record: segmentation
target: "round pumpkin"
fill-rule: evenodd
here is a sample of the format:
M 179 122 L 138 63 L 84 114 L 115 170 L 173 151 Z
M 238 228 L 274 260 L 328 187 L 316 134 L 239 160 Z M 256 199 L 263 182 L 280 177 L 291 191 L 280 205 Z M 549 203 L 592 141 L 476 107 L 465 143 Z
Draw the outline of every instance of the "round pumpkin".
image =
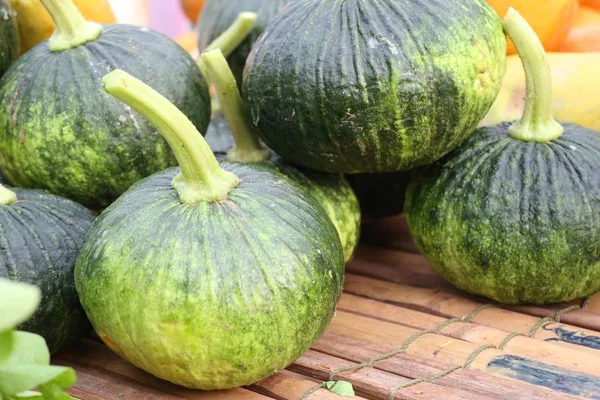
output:
M 79 302 L 74 280 L 75 261 L 86 233 L 95 217 L 93 213 L 84 207 L 67 199 L 49 194 L 43 191 L 4 187 L 0 185 L 0 239 L 2 243 L 0 250 L 0 277 L 36 285 L 42 290 L 42 302 L 31 318 L 19 327 L 19 329 L 39 334 L 45 339 L 51 352 L 55 352 L 73 341 L 82 337 L 87 331 L 89 325 Z
M 235 79 L 221 51 L 215 50 L 201 55 L 210 81 L 215 88 L 223 111 L 218 113 L 213 120 L 206 136 L 207 143 L 220 159 L 228 159 L 240 162 L 260 162 L 270 166 L 298 183 L 312 195 L 325 209 L 336 228 L 341 240 L 346 262 L 351 261 L 359 241 L 361 214 L 358 199 L 342 174 L 332 174 L 297 167 L 288 163 L 280 157 L 264 148 L 253 131 L 242 103 L 241 96 L 236 88 Z M 227 121 L 231 121 L 231 128 Z
M 198 47 L 200 52 L 203 52 L 213 41 L 227 30 L 234 22 L 241 12 L 256 12 L 258 16 L 257 20 L 251 32 L 244 42 L 228 57 L 228 61 L 231 68 L 238 83 L 241 84 L 243 72 L 247 58 L 253 45 L 268 25 L 290 0 L 206 0 L 198 26 Z
M 421 171 L 408 188 L 406 210 L 408 225 L 417 245 L 443 277 L 460 289 L 504 303 L 513 304 L 533 303 L 538 304 L 557 303 L 587 296 L 600 289 L 600 163 L 600 134 L 577 125 L 557 123 L 552 117 L 552 89 L 549 69 L 542 45 L 532 29 L 519 14 L 511 11 L 506 17 L 505 28 L 517 46 L 527 74 L 527 104 L 523 119 L 514 124 L 504 123 L 479 130 L 459 148 L 443 160 Z
M 129 104 L 158 125 L 177 155 L 181 168 L 172 168 L 145 179 L 133 186 L 99 216 L 89 231 L 77 262 L 75 280 L 82 304 L 100 338 L 118 354 L 148 372 L 179 385 L 207 390 L 224 389 L 251 384 L 286 367 L 311 346 L 324 331 L 332 317 L 341 294 L 344 271 L 343 253 L 337 232 L 324 210 L 305 190 L 288 178 L 264 165 L 223 162 L 220 166 L 206 143 L 190 121 L 158 93 L 120 70 L 105 77 L 106 90 Z
M 485 1 L 439 0 L 426 1 L 368 0 L 345 1 L 331 0 L 295 1 L 272 22 L 250 54 L 244 76 L 244 96 L 264 142 L 277 153 L 292 163 L 328 172 L 355 173 L 397 172 L 432 163 L 446 154 L 468 137 L 488 110 L 499 91 L 505 69 L 506 40 L 498 17 Z
M 51 13 L 59 22 L 57 32 L 50 41 L 42 43 L 18 59 L 0 81 L 0 167 L 11 182 L 17 186 L 44 189 L 94 207 L 108 205 L 139 179 L 176 164 L 175 158 L 166 142 L 151 125 L 128 107 L 109 96 L 102 90 L 101 79 L 106 72 L 121 68 L 148 82 L 185 112 L 201 132 L 205 132 L 210 119 L 210 101 L 207 83 L 192 58 L 179 46 L 168 37 L 146 28 L 116 24 L 102 26 L 83 20 L 70 1 L 44 0 L 49 3 L 56 3 Z M 68 33 L 72 25 L 75 32 Z
M 403 213 L 405 200 L 406 190 L 413 173 L 412 171 L 404 172 L 372 174 L 355 174 L 345 175 L 346 179 L 355 193 L 360 205 L 361 214 L 365 217 L 370 218 L 380 218 L 398 215 Z
M 19 40 L 15 16 L 14 12 L 7 4 L 5 0 L 0 0 L 0 75 L 1 77 L 18 56 Z

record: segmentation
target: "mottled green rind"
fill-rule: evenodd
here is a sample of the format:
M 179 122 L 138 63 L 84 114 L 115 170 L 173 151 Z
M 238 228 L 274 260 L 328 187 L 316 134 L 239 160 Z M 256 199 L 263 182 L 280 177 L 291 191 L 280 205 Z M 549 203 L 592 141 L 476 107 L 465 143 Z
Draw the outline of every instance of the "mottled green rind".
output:
M 48 194 L 44 191 L 9 188 L 17 194 L 18 200 L 10 205 L 0 206 L 0 276 L 38 286 L 42 292 L 42 300 L 34 315 L 18 329 L 39 334 L 46 340 L 49 350 L 53 353 L 83 336 L 90 328 L 78 298 L 73 275 L 76 259 L 85 234 L 91 225 L 95 215 L 84 207 L 67 199 Z
M 235 21 L 241 12 L 257 12 L 257 18 L 256 23 L 246 39 L 242 43 L 228 58 L 228 63 L 239 85 L 241 85 L 245 64 L 252 47 L 267 26 L 284 7 L 290 0 L 206 0 L 198 25 L 198 47 L 201 52 L 209 46 L 214 40 L 228 29 Z
M 506 68 L 506 41 L 499 18 L 484 0 L 432 0 L 428 1 L 388 0 L 305 0 L 291 3 L 269 26 L 255 45 L 248 59 L 244 77 L 243 94 L 263 140 L 278 154 L 292 163 L 323 171 L 343 173 L 374 173 L 407 170 L 434 162 L 455 148 L 470 135 L 488 110 L 498 94 Z
M 405 211 L 410 231 L 418 247 L 445 279 L 460 289 L 507 304 L 543 304 L 563 302 L 590 295 L 600 289 L 600 162 L 600 134 L 574 125 L 565 124 L 565 135 L 550 143 L 523 142 L 512 138 L 507 132 L 509 123 L 496 127 L 478 130 L 466 143 L 442 161 L 422 171 L 409 186 Z
M 144 28 L 122 25 L 104 26 L 104 31 L 98 39 L 81 46 L 62 52 L 49 52 L 47 42 L 42 43 L 18 59 L 0 81 L 0 166 L 9 180 L 18 186 L 44 189 L 94 207 L 101 207 L 109 204 L 138 180 L 176 164 L 174 155 L 161 135 L 141 116 L 105 92 L 102 85 L 102 78 L 106 73 L 119 68 L 142 80 L 166 97 L 185 113 L 201 132 L 205 133 L 210 119 L 210 101 L 207 84 L 192 58 L 168 37 Z
M 348 262 L 352 260 L 360 239 L 361 219 L 361 211 L 358 198 L 342 174 L 331 174 L 294 166 L 277 156 L 273 154 L 271 160 L 264 164 L 275 166 L 277 170 L 297 182 L 312 195 L 325 210 L 335 226 L 339 234 L 344 252 L 345 261 Z M 224 116 L 220 113 L 213 117 L 205 139 L 219 160 L 227 160 L 227 153 L 235 144 L 231 131 Z
M 337 232 L 324 211 L 309 194 L 291 180 L 265 166 L 223 162 L 221 166 L 239 176 L 241 183 L 222 202 L 182 205 L 171 183 L 179 169 L 170 169 L 139 182 L 107 209 L 95 222 L 87 237 L 76 265 L 76 284 L 83 305 L 97 333 L 115 352 L 139 367 L 159 377 L 183 386 L 208 390 L 229 388 L 249 384 L 283 369 L 296 359 L 320 337 L 333 316 L 341 294 L 344 271 L 343 253 Z
M 359 201 L 361 214 L 365 217 L 372 218 L 380 218 L 394 216 L 403 213 L 404 209 L 406 190 L 411 178 L 415 171 L 402 171 L 404 172 L 372 174 L 352 174 L 346 175 L 346 179 L 349 183 Z
M 5 0 L 0 0 L 0 76 L 2 76 L 13 62 L 17 59 L 19 51 L 19 39 L 15 16 L 13 11 L 10 9 Z

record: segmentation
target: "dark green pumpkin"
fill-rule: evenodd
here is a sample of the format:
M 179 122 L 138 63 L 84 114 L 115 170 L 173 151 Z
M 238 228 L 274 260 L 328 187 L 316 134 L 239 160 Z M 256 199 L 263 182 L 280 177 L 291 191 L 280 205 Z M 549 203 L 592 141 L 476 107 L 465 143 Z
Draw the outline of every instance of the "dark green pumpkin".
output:
M 244 79 L 244 96 L 264 142 L 285 159 L 295 164 L 330 172 L 355 173 L 394 172 L 432 163 L 452 150 L 471 134 L 498 94 L 506 66 L 506 42 L 499 18 L 484 0 L 435 0 L 427 1 L 405 0 L 307 0 L 294 2 L 276 17 L 255 45 L 248 59 Z
M 534 143 L 517 140 L 506 134 L 509 124 L 505 123 L 496 127 L 480 129 L 461 147 L 443 161 L 422 171 L 410 186 L 407 195 L 406 214 L 411 233 L 418 247 L 449 282 L 461 289 L 505 303 L 555 303 L 589 295 L 600 289 L 600 154 L 600 134 L 571 124 L 565 126 L 565 135 L 551 143 Z
M 38 286 L 42 292 L 42 301 L 34 315 L 19 328 L 43 336 L 51 352 L 55 352 L 73 341 L 82 337 L 90 327 L 81 307 L 75 287 L 74 276 L 75 262 L 85 234 L 95 217 L 93 213 L 82 206 L 69 200 L 37 190 L 10 188 L 17 196 L 17 200 L 7 205 L 0 205 L 0 239 L 2 243 L 0 250 L 0 276 Z
M 19 37 L 15 18 L 13 12 L 8 5 L 5 0 L 0 0 L 0 76 L 2 76 L 11 64 L 17 59 L 19 52 Z
M 183 386 L 208 390 L 248 385 L 286 367 L 311 346 L 324 331 L 332 317 L 341 294 L 344 272 L 343 251 L 336 229 L 323 209 L 310 194 L 292 180 L 265 165 L 222 162 L 220 167 L 202 137 L 187 120 L 155 92 L 118 70 L 104 78 L 107 90 L 163 126 L 163 133 L 170 143 L 186 145 L 174 147 L 183 169 L 173 168 L 151 176 L 134 185 L 99 216 L 89 231 L 77 262 L 75 280 L 82 304 L 99 337 L 119 355 L 152 374 Z
M 523 118 L 514 124 L 506 123 L 479 130 L 459 148 L 443 160 L 419 172 L 408 188 L 406 204 L 407 222 L 417 245 L 443 277 L 459 288 L 503 303 L 514 304 L 531 303 L 540 304 L 564 302 L 590 295 L 600 289 L 600 134 L 576 125 L 558 123 L 552 117 L 552 91 L 551 76 L 544 49 L 535 32 L 517 12 L 511 9 L 505 18 L 504 28 L 516 45 L 523 62 L 527 77 L 527 102 Z
M 176 164 L 175 158 L 164 139 L 142 118 L 128 107 L 107 95 L 102 89 L 101 77 L 109 71 L 120 68 L 149 83 L 184 111 L 201 132 L 205 132 L 210 118 L 210 102 L 207 84 L 192 58 L 170 38 L 145 28 L 125 25 L 106 25 L 98 38 L 65 51 L 50 51 L 48 42 L 43 42 L 20 58 L 0 80 L 0 166 L 10 181 L 17 186 L 42 188 L 92 206 L 106 206 L 139 179 Z
M 241 84 L 243 72 L 247 58 L 253 45 L 268 25 L 290 0 L 206 0 L 198 26 L 198 47 L 201 52 L 205 50 L 214 40 L 231 26 L 241 12 L 257 12 L 258 18 L 249 36 L 228 58 L 229 64 L 239 85 Z
M 394 216 L 403 213 L 405 200 L 406 190 L 413 173 L 412 171 L 404 172 L 372 174 L 350 174 L 345 176 L 359 201 L 361 213 L 364 217 L 371 218 L 380 218 Z

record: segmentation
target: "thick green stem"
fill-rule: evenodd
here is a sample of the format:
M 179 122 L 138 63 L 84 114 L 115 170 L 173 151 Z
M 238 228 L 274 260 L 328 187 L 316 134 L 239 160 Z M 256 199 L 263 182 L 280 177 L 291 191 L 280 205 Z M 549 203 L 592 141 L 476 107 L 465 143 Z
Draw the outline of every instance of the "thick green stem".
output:
M 252 12 L 241 12 L 232 25 L 222 34 L 213 41 L 203 52 L 206 52 L 218 49 L 227 57 L 245 40 L 254 26 L 257 18 L 257 14 Z M 201 57 L 199 57 L 197 63 L 204 76 L 207 76 L 206 68 Z
M 504 29 L 514 43 L 524 66 L 526 78 L 526 103 L 524 113 L 520 121 L 516 122 L 509 130 L 512 137 L 524 141 L 549 142 L 558 138 L 562 135 L 564 128 L 553 118 L 552 109 L 552 82 L 550 69 L 544 48 L 536 33 L 522 16 L 514 9 L 510 8 L 503 22 Z
M 57 28 L 49 41 L 49 49 L 54 52 L 57 51 L 62 51 L 77 47 L 98 38 L 102 31 L 102 25 L 88 21 L 83 17 L 71 0 L 41 0 L 44 6 L 52 18 Z
M 138 112 L 154 125 L 167 141 L 175 154 L 181 168 L 181 173 L 174 178 L 173 186 L 177 191 L 182 202 L 189 205 L 205 202 L 219 201 L 225 199 L 230 191 L 239 184 L 239 179 L 233 174 L 222 169 L 213 154 L 209 146 L 190 120 L 169 101 L 147 85 L 123 71 L 116 70 L 103 77 L 104 88 L 107 92 L 125 103 Z
M 243 162 L 261 162 L 270 159 L 270 152 L 262 146 L 256 134 L 255 134 L 247 112 L 245 108 L 234 76 L 228 65 L 227 61 L 221 51 L 217 49 L 202 54 L 201 57 L 204 61 L 208 74 L 209 79 L 216 89 L 220 104 L 231 129 L 235 142 L 235 147 L 228 152 L 228 159 L 232 161 Z
M 0 205 L 9 205 L 18 199 L 15 193 L 2 185 L 0 185 Z

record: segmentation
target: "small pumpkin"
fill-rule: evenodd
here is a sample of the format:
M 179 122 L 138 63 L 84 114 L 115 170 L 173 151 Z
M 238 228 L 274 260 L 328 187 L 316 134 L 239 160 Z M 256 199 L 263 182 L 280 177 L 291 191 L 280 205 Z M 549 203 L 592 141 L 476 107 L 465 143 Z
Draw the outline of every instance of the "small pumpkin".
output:
M 228 61 L 231 68 L 238 83 L 241 84 L 243 72 L 247 58 L 253 45 L 268 25 L 290 0 L 207 0 L 203 8 L 203 11 L 198 24 L 198 48 L 200 52 L 205 52 L 209 50 L 208 47 L 214 40 L 225 32 L 234 22 L 241 12 L 257 12 L 258 18 L 250 34 L 242 44 L 230 55 L 228 55 Z
M 74 277 L 75 262 L 85 234 L 91 225 L 95 215 L 84 207 L 67 199 L 52 195 L 42 191 L 13 188 L 0 185 L 0 239 L 2 243 L 0 250 L 0 277 L 35 285 L 41 289 L 42 297 L 41 303 L 37 310 L 29 320 L 21 325 L 20 329 L 38 334 L 44 337 L 51 352 L 55 352 L 87 333 L 88 323 L 79 301 L 75 286 Z
M 255 45 L 248 59 L 244 79 L 244 98 L 251 107 L 252 119 L 266 145 L 291 163 L 323 171 L 341 173 L 375 173 L 407 170 L 436 161 L 465 140 L 488 110 L 498 93 L 505 70 L 506 41 L 499 18 L 484 0 L 439 0 L 425 1 L 367 0 L 344 1 L 332 0 L 294 1 L 274 20 Z
M 176 164 L 175 157 L 165 141 L 150 124 L 129 108 L 106 94 L 100 84 L 103 74 L 116 68 L 122 68 L 148 82 L 182 109 L 202 132 L 206 131 L 210 118 L 210 100 L 207 83 L 190 55 L 168 37 L 143 27 L 114 24 L 102 26 L 84 19 L 70 0 L 42 0 L 58 27 L 51 39 L 38 45 L 16 61 L 0 81 L 0 167 L 11 182 L 17 186 L 44 189 L 94 207 L 108 205 L 139 179 Z
M 99 216 L 88 233 L 76 265 L 75 280 L 82 304 L 99 337 L 118 354 L 148 372 L 179 385 L 207 390 L 224 389 L 250 384 L 286 367 L 311 346 L 324 331 L 332 317 L 341 295 L 344 272 L 343 252 L 336 229 L 321 206 L 301 187 L 285 176 L 263 165 L 224 162 L 219 165 L 202 136 L 185 116 L 155 91 L 122 71 L 113 71 L 104 80 L 106 90 L 131 106 L 154 123 L 171 144 L 181 167 L 169 169 L 138 182 Z
M 345 176 L 359 201 L 362 216 L 368 218 L 380 218 L 398 215 L 403 213 L 405 200 L 406 191 L 412 175 L 413 171 L 401 171 L 403 172 L 372 174 L 350 174 Z
M 359 241 L 361 212 L 358 201 L 351 187 L 341 174 L 332 174 L 296 167 L 288 163 L 280 157 L 264 148 L 253 130 L 244 106 L 233 75 L 220 49 L 201 54 L 206 67 L 210 82 L 215 86 L 221 106 L 226 117 L 225 126 L 218 126 L 219 120 L 214 128 L 223 128 L 216 134 L 211 132 L 211 138 L 215 147 L 210 147 L 215 152 L 225 150 L 226 156 L 230 161 L 245 162 L 257 162 L 264 163 L 287 176 L 305 188 L 323 207 L 336 227 L 341 240 L 346 262 L 351 261 Z M 233 141 L 233 146 L 222 146 Z
M 16 18 L 19 30 L 20 42 L 20 54 L 24 54 L 38 44 L 50 38 L 56 27 L 50 15 L 46 10 L 40 0 L 8 0 L 9 4 L 16 12 Z M 72 0 L 84 17 L 91 21 L 103 24 L 112 24 L 117 22 L 108 0 Z
M 442 161 L 420 172 L 408 187 L 406 213 L 408 225 L 418 247 L 444 277 L 458 288 L 508 304 L 532 303 L 537 304 L 558 303 L 590 295 L 600 289 L 600 173 L 600 133 L 572 124 L 560 124 L 552 118 L 552 88 L 549 68 L 542 45 L 535 33 L 520 14 L 511 9 L 504 20 L 505 29 L 517 46 L 527 75 L 527 103 L 522 119 L 514 124 L 506 123 L 480 129 L 458 149 Z
M 0 75 L 1 77 L 18 56 L 19 40 L 15 16 L 14 12 L 7 4 L 5 0 L 0 0 Z

